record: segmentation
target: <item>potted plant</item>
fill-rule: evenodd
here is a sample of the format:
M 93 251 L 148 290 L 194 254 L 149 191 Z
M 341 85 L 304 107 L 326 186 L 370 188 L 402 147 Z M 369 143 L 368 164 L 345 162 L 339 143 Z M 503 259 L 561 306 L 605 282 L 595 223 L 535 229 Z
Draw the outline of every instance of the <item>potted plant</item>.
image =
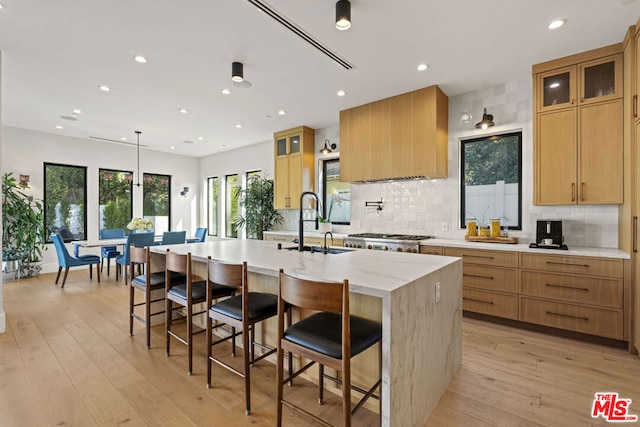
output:
M 321 216 L 318 216 L 318 231 L 322 233 L 326 233 L 327 232 L 332 231 L 332 223 L 327 219 Z
M 273 180 L 262 177 L 258 175 L 252 175 L 248 180 L 245 190 L 238 185 L 235 189 L 236 193 L 235 196 L 238 197 L 239 205 L 244 208 L 244 215 L 239 215 L 234 222 L 235 228 L 246 227 L 247 237 L 252 238 L 263 239 L 263 232 L 270 230 L 274 225 L 283 223 L 283 216 L 274 208 L 274 185 Z
M 29 188 L 18 183 L 11 173 L 4 173 L 2 184 L 2 195 L 3 211 L 2 215 L 3 229 L 3 266 L 7 272 L 8 265 L 11 261 L 19 263 L 20 277 L 35 277 L 39 275 L 42 267 L 41 261 L 42 251 L 46 250 L 43 203 L 24 193 L 24 188 Z

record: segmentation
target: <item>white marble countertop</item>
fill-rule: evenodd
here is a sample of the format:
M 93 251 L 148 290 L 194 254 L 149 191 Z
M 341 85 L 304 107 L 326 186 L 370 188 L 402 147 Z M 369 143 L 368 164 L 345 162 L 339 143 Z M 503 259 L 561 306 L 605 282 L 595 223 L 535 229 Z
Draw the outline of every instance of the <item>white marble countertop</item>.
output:
M 289 230 L 287 231 L 266 231 L 262 233 L 267 234 L 287 236 L 298 237 L 298 231 L 293 231 Z M 306 231 L 305 229 L 304 234 L 306 236 L 323 238 L 325 234 L 318 231 Z M 343 233 L 338 233 L 332 232 L 334 239 L 344 239 L 348 235 Z
M 329 254 L 302 252 L 295 250 L 277 249 L 278 242 L 243 239 L 189 244 L 151 247 L 152 252 L 162 254 L 168 249 L 180 253 L 190 252 L 194 260 L 205 261 L 207 256 L 224 261 L 237 263 L 247 261 L 250 272 L 276 276 L 281 268 L 288 273 L 317 280 L 338 281 L 349 279 L 351 292 L 381 297 L 419 278 L 426 276 L 443 267 L 461 260 L 459 258 L 406 253 L 395 253 L 361 250 L 353 250 L 338 254 Z M 280 243 L 284 247 L 295 246 Z
M 473 248 L 489 250 L 496 250 L 522 252 L 542 254 L 582 256 L 608 258 L 626 259 L 630 259 L 630 254 L 621 250 L 612 248 L 576 247 L 571 247 L 567 250 L 547 249 L 529 248 L 529 243 L 508 244 L 500 243 L 489 243 L 473 241 L 441 239 L 428 239 L 420 242 L 421 245 L 430 246 L 437 246 L 461 248 Z

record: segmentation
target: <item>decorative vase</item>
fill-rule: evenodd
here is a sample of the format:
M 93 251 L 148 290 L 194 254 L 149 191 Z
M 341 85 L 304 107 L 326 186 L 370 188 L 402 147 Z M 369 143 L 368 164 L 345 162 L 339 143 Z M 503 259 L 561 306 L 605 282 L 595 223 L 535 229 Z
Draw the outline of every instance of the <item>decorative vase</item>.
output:
M 319 222 L 318 226 L 318 230 L 320 233 L 324 233 L 332 231 L 332 223 L 328 222 Z

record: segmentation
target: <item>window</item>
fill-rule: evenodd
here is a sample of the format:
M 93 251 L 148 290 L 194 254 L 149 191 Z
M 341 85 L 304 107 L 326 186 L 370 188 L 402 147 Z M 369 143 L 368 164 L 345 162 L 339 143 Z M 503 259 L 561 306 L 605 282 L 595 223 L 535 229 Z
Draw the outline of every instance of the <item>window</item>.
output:
M 339 182 L 340 174 L 339 158 L 323 160 L 321 183 L 322 181 L 323 216 L 328 221 L 335 224 L 350 224 L 350 183 Z
M 57 164 L 44 163 L 44 199 L 45 225 L 47 232 L 58 231 L 65 240 L 85 240 L 87 232 L 86 213 L 86 167 Z M 47 237 L 48 242 L 52 241 Z
M 208 235 L 218 236 L 218 211 L 219 189 L 219 181 L 218 177 L 210 177 L 207 181 L 208 193 L 208 220 L 207 224 L 208 228 Z
M 522 131 L 472 139 L 461 140 L 461 184 L 460 223 L 462 228 L 466 227 L 465 222 L 466 218 L 475 218 L 479 225 L 488 225 L 491 218 L 499 218 L 503 227 L 511 229 L 521 230 L 522 216 L 521 208 L 522 204 Z
M 238 200 L 236 188 L 238 185 L 238 175 L 236 174 L 225 176 L 225 237 L 237 237 L 237 231 L 234 222 L 238 216 Z
M 143 177 L 143 217 L 151 219 L 154 224 L 154 230 L 156 234 L 161 234 L 166 231 L 170 231 L 171 220 L 170 213 L 171 194 L 170 196 L 171 182 L 171 177 L 167 175 L 149 174 L 144 172 Z
M 126 227 L 132 217 L 132 188 L 131 181 L 126 179 L 127 175 L 131 175 L 132 171 L 126 171 L 106 169 L 99 169 L 99 174 L 98 178 L 99 186 L 99 229 L 124 229 L 125 232 L 129 231 Z

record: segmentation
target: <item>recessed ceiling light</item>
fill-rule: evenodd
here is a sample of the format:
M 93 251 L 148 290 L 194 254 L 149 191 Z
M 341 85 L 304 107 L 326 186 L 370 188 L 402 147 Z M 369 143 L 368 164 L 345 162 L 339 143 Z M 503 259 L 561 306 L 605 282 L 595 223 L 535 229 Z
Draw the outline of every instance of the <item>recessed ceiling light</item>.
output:
M 169 148 L 173 150 L 175 149 L 175 146 L 170 146 Z
M 560 19 L 562 20 L 556 20 L 550 23 L 548 26 L 549 29 L 556 29 L 562 26 L 566 23 L 566 20 L 564 19 Z
M 98 88 L 101 90 L 105 92 L 109 92 L 110 91 L 110 87 L 106 85 L 102 85 Z
M 427 69 L 428 69 L 428 65 L 423 63 L 417 66 L 417 70 L 419 71 L 423 71 Z
M 225 88 L 226 89 L 222 89 L 221 92 L 222 94 L 227 95 L 231 94 L 231 91 L 230 90 Z
M 2 4 L 0 4 L 0 9 L 4 9 L 6 7 Z
M 201 136 L 200 135 L 197 139 L 200 141 L 204 140 L 205 139 Z
M 140 55 L 136 55 L 135 57 L 134 55 L 134 60 L 139 63 L 146 63 L 147 61 L 147 60 L 144 56 Z
M 185 108 L 181 108 L 180 107 L 179 112 L 183 114 L 187 114 L 189 111 Z
M 242 128 L 242 124 L 236 124 L 236 126 L 235 127 L 239 129 Z
M 77 115 L 83 114 L 81 113 L 83 112 L 79 109 L 73 109 L 72 112 L 72 114 Z
M 556 82 L 552 83 L 548 86 L 553 89 L 554 88 L 556 88 L 560 86 L 560 83 Z
M 127 141 L 127 137 L 121 137 L 120 139 L 123 141 Z
M 338 90 L 337 95 L 337 96 L 341 97 L 346 95 L 346 92 L 343 90 Z
M 56 129 L 60 129 L 60 130 L 64 129 L 63 126 L 59 125 L 55 126 Z
M 279 110 L 278 113 L 280 115 L 286 115 L 286 111 L 284 110 Z

